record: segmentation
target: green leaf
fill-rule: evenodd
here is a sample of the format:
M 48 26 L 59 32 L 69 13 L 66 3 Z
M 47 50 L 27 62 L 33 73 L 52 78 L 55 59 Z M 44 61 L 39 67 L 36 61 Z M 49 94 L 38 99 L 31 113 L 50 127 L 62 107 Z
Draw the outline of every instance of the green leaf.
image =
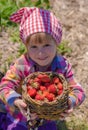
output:
M 41 0 L 38 0 L 35 4 L 35 6 L 39 6 L 41 4 Z
M 49 4 L 49 0 L 42 0 L 46 3 Z

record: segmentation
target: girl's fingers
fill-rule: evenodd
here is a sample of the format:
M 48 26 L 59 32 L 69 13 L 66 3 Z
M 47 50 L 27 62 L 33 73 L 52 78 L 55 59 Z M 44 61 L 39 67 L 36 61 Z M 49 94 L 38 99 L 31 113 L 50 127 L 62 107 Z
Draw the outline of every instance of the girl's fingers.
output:
M 58 118 L 62 121 L 65 120 L 66 115 L 63 113 L 61 113 L 60 116 L 60 118 Z
M 59 120 L 64 121 L 65 119 L 65 117 L 60 117 Z
M 27 106 L 25 102 L 21 99 L 16 99 L 14 102 L 14 103 L 19 109 L 23 116 L 24 115 L 26 118 L 27 116 L 27 109 L 26 111 Z M 30 116 L 30 120 L 34 120 L 39 116 L 35 113 L 31 113 Z
M 72 108 L 68 110 L 64 110 L 66 111 L 60 114 L 60 120 L 65 120 L 65 117 L 69 116 L 69 114 L 73 112 L 73 108 Z
M 73 108 L 66 110 L 64 111 L 69 114 L 73 112 Z
M 27 111 L 24 109 L 20 108 L 20 111 L 22 114 L 23 115 L 26 117 L 27 117 Z
M 21 99 L 17 98 L 19 99 L 17 99 L 14 101 L 14 105 L 19 109 L 23 116 L 24 114 L 25 118 L 27 116 L 27 112 L 26 108 L 27 106 L 25 102 Z
M 17 99 L 14 101 L 14 105 L 18 107 L 18 108 L 21 107 L 26 108 L 27 106 L 25 102 L 21 99 Z
M 68 116 L 68 114 L 66 113 L 61 113 L 60 116 L 60 118 L 64 118 Z
M 30 117 L 32 121 L 33 120 L 34 120 L 39 116 L 35 113 L 31 113 Z
M 20 106 L 24 108 L 28 107 L 27 106 L 27 104 L 22 100 L 20 100 L 19 103 Z

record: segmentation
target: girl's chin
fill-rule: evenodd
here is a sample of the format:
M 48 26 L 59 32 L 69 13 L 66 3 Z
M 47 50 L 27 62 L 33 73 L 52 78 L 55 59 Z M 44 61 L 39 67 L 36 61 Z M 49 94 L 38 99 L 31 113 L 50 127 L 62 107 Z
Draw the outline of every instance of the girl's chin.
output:
M 42 67 L 46 67 L 50 65 L 51 61 L 50 63 L 44 62 L 46 63 L 41 62 L 43 63 L 38 63 L 38 65 Z
M 39 66 L 44 67 L 49 66 L 46 64 L 38 64 Z

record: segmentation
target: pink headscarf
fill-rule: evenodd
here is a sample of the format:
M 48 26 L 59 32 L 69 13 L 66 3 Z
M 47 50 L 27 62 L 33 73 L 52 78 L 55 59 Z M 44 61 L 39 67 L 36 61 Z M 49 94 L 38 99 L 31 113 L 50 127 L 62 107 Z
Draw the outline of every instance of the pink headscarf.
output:
M 31 35 L 32 34 L 39 32 L 45 32 L 49 34 L 56 40 L 56 41 L 58 45 L 61 41 L 62 33 L 62 29 L 60 24 L 56 17 L 48 10 L 46 10 L 34 7 L 24 7 L 22 8 L 13 14 L 11 15 L 10 20 L 16 23 L 19 23 L 20 25 L 19 32 L 20 30 L 20 37 L 25 44 L 25 42 L 27 37 Z

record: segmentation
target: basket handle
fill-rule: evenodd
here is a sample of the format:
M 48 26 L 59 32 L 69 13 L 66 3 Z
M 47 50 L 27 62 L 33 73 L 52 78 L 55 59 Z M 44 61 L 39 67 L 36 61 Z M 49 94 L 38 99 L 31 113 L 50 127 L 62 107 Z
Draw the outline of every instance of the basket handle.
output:
M 27 124 L 26 124 L 29 129 L 30 130 L 38 130 L 38 126 L 42 125 L 41 124 L 41 119 L 37 119 L 33 121 L 30 120 L 30 114 L 31 112 L 29 107 L 27 107 Z

